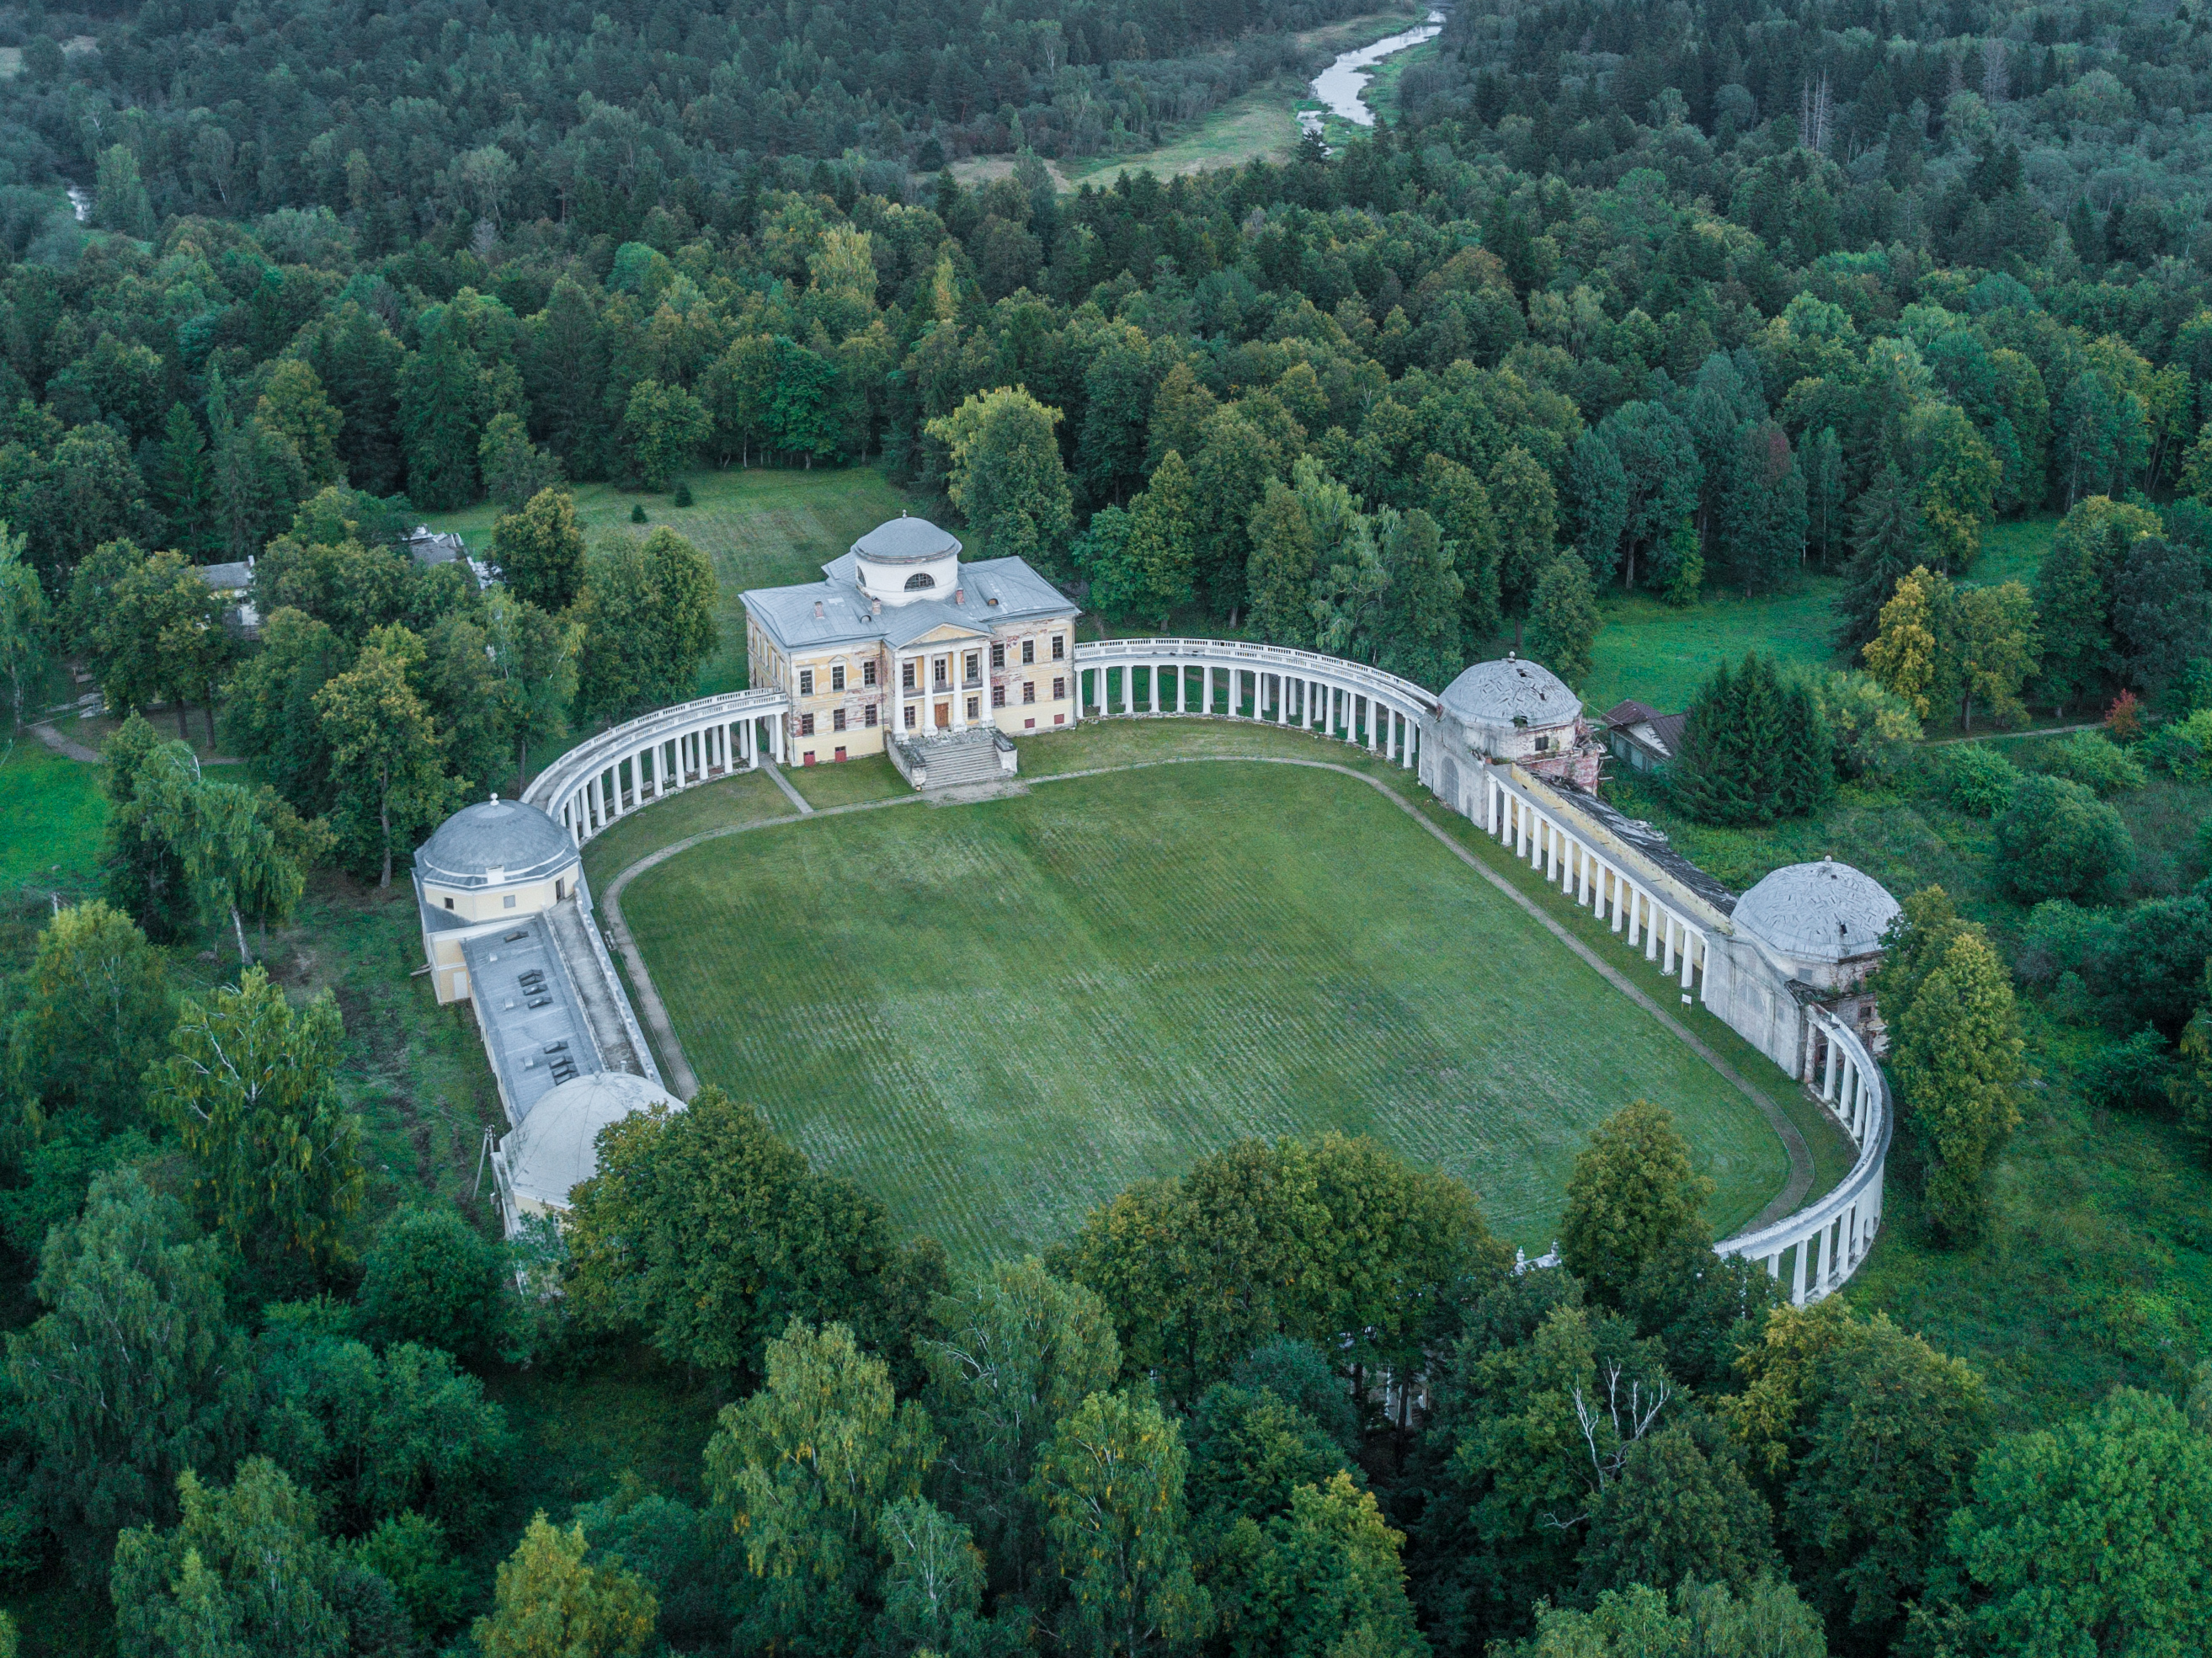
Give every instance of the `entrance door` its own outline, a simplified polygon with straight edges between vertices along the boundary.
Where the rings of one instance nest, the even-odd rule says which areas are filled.
[[[937,729],[950,729],[950,703],[946,701],[939,701],[934,704],[934,722]]]

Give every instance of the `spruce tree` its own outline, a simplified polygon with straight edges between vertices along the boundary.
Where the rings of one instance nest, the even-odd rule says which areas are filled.
[[[214,482],[205,440],[185,404],[174,403],[167,417],[152,481],[155,503],[164,516],[171,545],[197,562],[216,549]]]
[[[1841,647],[1852,654],[1877,635],[1882,608],[1893,596],[1899,580],[1910,574],[1918,562],[1923,528],[1911,485],[1894,464],[1886,465],[1862,495],[1853,510],[1853,556],[1846,569],[1847,591],[1841,605],[1844,623],[1838,638]]]
[[[1669,774],[1670,790],[1681,809],[1701,822],[1730,823],[1747,821],[1753,806],[1733,766],[1732,733],[1738,721],[1739,704],[1735,678],[1723,660],[1700,688],[1687,713],[1680,745]]]

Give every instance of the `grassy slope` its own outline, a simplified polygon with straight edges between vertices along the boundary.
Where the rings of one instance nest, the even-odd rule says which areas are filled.
[[[1327,774],[1211,765],[1071,781],[977,807],[910,807],[770,829],[681,853],[633,884],[624,908],[701,1074],[754,1100],[821,1165],[852,1174],[887,1199],[901,1224],[934,1231],[967,1260],[1046,1242],[1115,1190],[1241,1137],[1338,1128],[1373,1133],[1407,1155],[1468,1178],[1502,1231],[1531,1245],[1548,1242],[1566,1169],[1589,1128],[1628,1097],[1644,1093],[1677,1108],[1718,1182],[1715,1219],[1731,1226],[1771,1199],[1786,1174],[1779,1144],[1741,1096],[1376,795]]]
[[[891,486],[878,466],[806,471],[758,469],[702,471],[690,477],[696,504],[687,508],[674,507],[668,498],[602,483],[579,485],[574,491],[579,518],[595,544],[612,536],[642,539],[654,525],[667,525],[692,541],[712,560],[720,586],[720,647],[701,668],[700,695],[743,688],[746,683],[744,614],[739,595],[748,588],[818,580],[820,566],[843,553],[861,533],[902,511],[942,514],[945,505]],[[478,556],[489,550],[497,507],[484,502],[461,512],[434,515],[428,520],[438,529],[459,531]],[[642,503],[650,520],[642,525],[630,522],[631,508]]]
[[[97,886],[100,836],[107,807],[100,792],[98,768],[57,756],[27,732],[19,734],[0,762],[0,893],[22,888],[71,894],[88,893]]]

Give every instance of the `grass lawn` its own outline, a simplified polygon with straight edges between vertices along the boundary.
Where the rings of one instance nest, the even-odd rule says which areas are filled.
[[[1124,1187],[1243,1138],[1339,1130],[1372,1133],[1403,1155],[1468,1179],[1501,1233],[1538,1248],[1551,1241],[1567,1170],[1591,1127],[1630,1098],[1646,1095],[1677,1111],[1717,1187],[1712,1218],[1727,1230],[1765,1205],[1787,1177],[1783,1147],[1749,1101],[1375,793],[1343,777],[1290,768],[1201,764],[1050,783],[1020,799],[811,820],[712,841],[644,873],[629,889],[624,910],[701,1077],[755,1102],[822,1168],[852,1175],[890,1203],[898,1227],[935,1233],[964,1264],[1047,1244]]]
[[[100,768],[55,755],[28,732],[19,733],[0,754],[0,892],[21,889],[88,895],[96,888],[106,805],[100,789]]]
[[[642,539],[656,525],[667,525],[692,541],[713,562],[720,588],[720,646],[702,667],[697,695],[711,695],[746,686],[744,612],[739,596],[745,589],[818,580],[821,566],[843,553],[859,536],[902,510],[944,518],[946,505],[892,486],[878,465],[798,471],[759,468],[701,471],[689,477],[695,505],[676,508],[668,497],[599,483],[574,486],[578,517],[594,545],[613,536]],[[499,507],[487,501],[459,512],[428,516],[432,527],[463,533],[473,554],[487,553]],[[632,524],[631,509],[642,503],[650,522]]]

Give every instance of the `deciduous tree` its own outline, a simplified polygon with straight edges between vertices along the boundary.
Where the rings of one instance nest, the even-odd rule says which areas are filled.
[[[1703,1206],[1713,1190],[1711,1180],[1694,1174],[1686,1142],[1665,1109],[1639,1099],[1623,1108],[1593,1131],[1588,1146],[1578,1156],[1568,1184],[1568,1202],[1559,1239],[1562,1258],[1601,1299],[1617,1305],[1646,1264],[1668,1245],[1686,1238],[1702,1242],[1711,1236]]]
[[[1585,683],[1592,669],[1595,639],[1604,624],[1588,568],[1577,555],[1562,554],[1553,558],[1537,583],[1528,608],[1528,649],[1532,659],[1544,664],[1571,688]]]
[[[493,1610],[476,1621],[471,1635],[485,1658],[640,1658],[653,1637],[658,1606],[653,1592],[638,1576],[611,1560],[597,1566],[586,1564],[588,1544],[580,1525],[563,1532],[550,1525],[542,1509],[535,1515],[514,1552],[498,1567]]]
[[[327,681],[313,694],[313,704],[331,759],[342,844],[380,862],[380,886],[389,888],[395,851],[419,831],[443,819],[453,803],[453,782],[446,772],[437,724],[410,683],[410,668],[422,660],[422,642],[406,629],[394,626],[375,630],[348,670]]]
[[[28,1327],[6,1336],[8,1376],[39,1453],[32,1479],[49,1520],[85,1566],[106,1558],[116,1530],[173,1515],[177,1477],[189,1468],[222,1472],[251,1428],[252,1381],[245,1343],[225,1319],[222,1262],[213,1241],[194,1238],[180,1206],[149,1189],[134,1169],[95,1177],[82,1217],[56,1227],[47,1236],[33,1289],[45,1310]]]
[[[1072,495],[1054,433],[1062,413],[1041,403],[1022,385],[971,395],[950,416],[928,422],[927,432],[950,450],[948,494],[995,556],[1018,556],[1036,563],[1056,562],[1072,524]]]
[[[296,1255],[315,1268],[325,1266],[339,1253],[341,1221],[359,1207],[363,1187],[359,1119],[344,1109],[334,1081],[343,1031],[335,1000],[328,992],[296,1011],[261,968],[246,969],[237,988],[219,987],[204,1002],[187,998],[170,1039],[172,1052],[162,1066],[155,1102],[198,1163],[198,1186],[224,1231],[248,1258],[272,1266]]]

